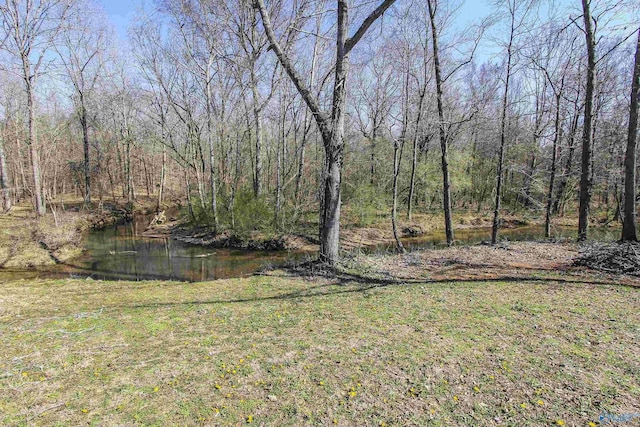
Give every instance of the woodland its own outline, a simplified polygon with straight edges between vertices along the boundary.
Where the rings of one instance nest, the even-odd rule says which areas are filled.
[[[141,1],[124,34],[105,10],[118,2],[91,0],[0,0],[0,425],[375,426],[594,426],[636,421],[640,412],[640,247],[636,241],[638,103],[640,95],[640,2],[633,0],[153,0]],[[252,236],[303,239],[308,249],[223,247],[203,242]],[[429,227],[418,239],[438,238],[433,246],[412,247],[405,228],[420,230]],[[508,231],[521,231],[531,224],[545,235],[509,242]],[[364,248],[361,237],[370,233],[384,242]],[[616,236],[600,238],[602,229]]]
[[[578,216],[578,240],[585,240],[596,212],[607,221],[622,221],[624,240],[636,240],[636,145],[640,70],[638,2],[621,0],[566,2],[535,0],[498,0],[491,3],[492,13],[480,20],[460,19],[461,2],[437,0],[332,1],[316,0],[158,0],[139,9],[128,30],[126,42],[119,39],[101,6],[94,0],[3,0],[0,6],[0,185],[3,212],[18,203],[31,202],[38,217],[68,196],[81,197],[89,210],[120,199],[132,204],[142,195],[154,198],[158,210],[167,203],[183,205],[186,221],[216,232],[258,230],[280,232],[306,224],[318,229],[321,259],[331,264],[338,260],[340,221],[366,225],[382,217],[392,226],[400,252],[396,220],[427,212],[441,212],[448,245],[456,242],[452,211],[479,212],[493,217],[492,243],[497,243],[503,212],[543,217],[548,238],[554,217]]]

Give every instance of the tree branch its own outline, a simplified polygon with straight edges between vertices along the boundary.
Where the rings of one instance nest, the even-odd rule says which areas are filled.
[[[354,35],[346,40],[345,45],[345,54],[348,54],[352,48],[356,45],[366,32],[373,23],[396,1],[394,0],[384,0],[382,4],[375,9],[362,23]],[[263,1],[259,0],[261,2]]]
[[[254,0],[254,7],[257,8],[261,16],[264,29],[271,46],[279,61],[291,79],[295,86],[314,116],[319,129],[323,136],[323,139],[330,140],[330,129],[327,117],[320,109],[318,101],[313,95],[301,77],[297,72],[293,66],[290,59],[283,50],[277,40],[273,30],[269,15],[264,4],[264,0]]]

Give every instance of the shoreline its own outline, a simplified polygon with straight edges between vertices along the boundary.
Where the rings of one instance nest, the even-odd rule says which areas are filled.
[[[4,232],[0,237],[0,270],[11,269],[21,270],[63,264],[80,256],[84,252],[83,240],[89,232],[129,221],[137,214],[147,214],[155,210],[148,201],[143,200],[131,206],[124,203],[104,203],[99,210],[93,207],[84,210],[82,201],[66,202],[57,202],[50,204],[46,215],[40,218],[36,218],[30,205],[15,205],[10,211],[0,216],[0,227]]]
[[[62,202],[43,218],[35,218],[29,206],[17,206],[8,214],[0,216],[0,227],[5,230],[4,241],[0,240],[0,269],[25,269],[63,264],[81,256],[84,250],[82,242],[88,232],[132,221],[136,215],[152,215],[155,211],[155,203],[151,200],[142,200],[131,207],[124,203],[105,203],[100,211],[83,210],[81,202],[68,203],[65,210],[61,211]],[[228,230],[216,234],[204,227],[188,227],[178,219],[170,218],[164,223],[146,228],[139,236],[145,238],[169,238],[188,244],[206,247],[264,251],[292,251],[313,253],[319,250],[318,238],[305,233],[272,233],[252,232],[247,237]],[[347,252],[394,246],[395,242],[391,226],[385,222],[378,222],[369,226],[346,225],[341,232],[341,250]],[[412,221],[399,220],[400,237],[409,244],[442,232],[442,220],[437,215],[417,214]],[[486,216],[459,213],[454,216],[455,228],[463,232],[490,230],[490,223]],[[501,230],[509,230],[530,227],[538,227],[542,224],[539,218],[521,218],[504,215]],[[574,218],[564,217],[554,220],[554,227],[571,227],[575,222]],[[594,226],[599,225],[600,221],[593,221]]]

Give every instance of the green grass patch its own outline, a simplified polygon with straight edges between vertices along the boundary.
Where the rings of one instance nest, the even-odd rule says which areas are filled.
[[[0,423],[7,425],[242,425],[463,425],[548,425],[587,426],[603,413],[640,413],[640,295],[635,288],[576,283],[540,282],[431,283],[378,286],[370,284],[269,276],[191,284],[168,282],[103,282],[87,280],[19,281],[0,284]]]

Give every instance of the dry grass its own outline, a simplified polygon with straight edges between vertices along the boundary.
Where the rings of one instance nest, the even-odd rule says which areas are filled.
[[[50,207],[46,214],[41,218],[36,218],[32,207],[28,205],[17,205],[7,214],[0,215],[0,268],[19,269],[53,265],[58,261],[64,262],[77,256],[82,252],[81,243],[83,235],[86,231],[95,226],[106,226],[123,220],[124,200],[115,205],[110,203],[99,209],[95,203],[85,209],[82,199],[74,198],[66,198],[62,200],[57,200],[53,212]],[[144,197],[133,209],[138,212],[148,212],[153,209],[153,201]]]
[[[640,296],[638,289],[546,272],[518,280],[450,280],[403,284],[287,278],[277,272],[272,276],[192,284],[151,282],[41,281],[0,283],[0,422],[6,425],[237,425],[250,422],[259,425],[497,425],[528,426],[549,425],[563,421],[568,426],[587,426],[604,411],[616,414],[640,412]]]
[[[55,263],[49,252],[39,244],[37,238],[34,238],[34,232],[37,228],[38,224],[30,208],[23,207],[19,206],[14,208],[10,214],[0,215],[0,267],[9,268],[20,268],[31,267],[41,265],[50,265]]]
[[[480,245],[454,247],[436,250],[415,252],[399,255],[372,255],[356,258],[355,263],[363,268],[386,272],[391,276],[407,279],[491,279],[502,277],[520,277],[525,279],[534,273],[538,275],[548,272],[566,272],[570,270],[573,261],[579,253],[576,244],[545,243],[539,242],[506,242],[496,246]]]

